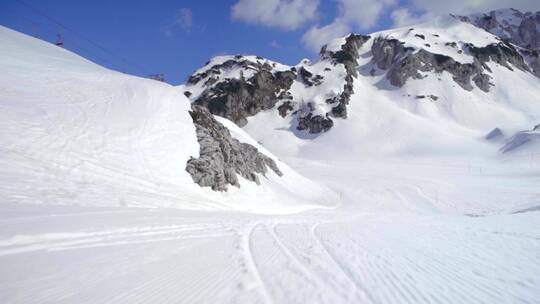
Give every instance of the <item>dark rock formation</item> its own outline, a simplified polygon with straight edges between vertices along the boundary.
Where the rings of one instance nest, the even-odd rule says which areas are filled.
[[[386,70],[390,68],[397,62],[401,59],[414,51],[414,48],[404,46],[404,43],[396,39],[388,39],[379,37],[374,40],[372,47],[372,62],[374,62],[379,69]]]
[[[460,19],[473,24],[503,38],[507,39],[512,43],[526,49],[535,50],[540,49],[540,12],[526,12],[524,13],[514,9],[493,11],[476,17],[461,16]],[[518,21],[517,25],[506,18],[511,17]]]
[[[194,181],[202,187],[210,187],[215,191],[227,191],[227,185],[240,186],[238,180],[237,174],[248,180],[260,184],[258,174],[265,175],[269,168],[281,177],[282,174],[273,160],[261,153],[253,146],[245,143],[241,143],[232,137],[228,129],[218,122],[207,109],[200,106],[193,105],[190,113],[196,128],[197,137],[200,147],[200,155],[198,159],[192,158],[187,162],[186,170],[192,177]]]
[[[511,46],[510,43],[520,48],[514,50],[521,54],[526,59],[525,64],[534,75],[540,78],[540,59],[538,59],[538,52],[540,52],[540,12],[526,12],[524,13],[514,9],[493,11],[483,15],[472,17],[463,16],[459,17],[462,21],[469,22],[488,31],[495,35],[497,35],[506,41],[507,45]],[[511,16],[514,21],[506,20]],[[516,24],[514,20],[519,20]]]
[[[354,93],[354,88],[353,84],[354,78],[358,76],[357,72],[358,64],[357,58],[359,57],[358,50],[372,37],[368,36],[351,34],[346,38],[346,42],[341,46],[341,50],[334,52],[327,50],[326,45],[322,48],[320,53],[323,58],[330,58],[334,60],[335,64],[344,64],[347,74],[345,78],[346,83],[345,84],[342,92],[338,95],[332,98],[326,100],[327,103],[335,105],[332,109],[330,114],[334,117],[339,118],[347,118],[347,106],[349,103],[351,95]],[[320,118],[326,121],[327,125],[333,126],[333,122],[328,117],[324,118]]]
[[[291,101],[285,101],[278,107],[278,111],[281,117],[286,117],[288,113],[289,112],[295,110]]]
[[[472,82],[483,91],[488,92],[491,85],[490,81],[491,77],[485,72],[491,72],[486,63],[492,61],[497,63],[511,70],[515,67],[521,70],[529,71],[528,67],[520,53],[510,44],[503,42],[496,44],[492,44],[485,47],[476,47],[470,44],[466,44],[466,49],[474,58],[473,63],[461,63],[448,56],[432,53],[424,49],[416,51],[412,48],[404,47],[402,42],[395,39],[388,39],[380,37],[375,39],[372,48],[373,57],[372,61],[379,69],[388,70],[386,76],[392,85],[402,87],[409,78],[418,79],[424,78],[420,72],[430,72],[441,73],[445,71],[449,73],[453,76],[453,80],[466,90],[473,90]]]
[[[335,51],[335,52],[327,50],[327,46],[323,46],[320,52],[322,58],[332,58],[336,63],[343,64],[347,71],[347,73],[357,78],[357,72],[356,70],[358,66],[357,57],[358,59],[358,51],[363,44],[368,41],[372,37],[363,35],[350,34],[345,40],[347,41],[341,46],[341,50]]]
[[[248,60],[237,61],[235,60],[228,60],[222,64],[214,66],[203,73],[193,75],[188,79],[188,84],[195,84],[208,78],[204,85],[208,87],[197,99],[194,104],[206,107],[213,114],[227,118],[231,120],[240,126],[244,126],[247,122],[247,117],[252,116],[263,110],[272,109],[280,99],[279,92],[289,90],[293,82],[296,78],[296,74],[292,71],[280,71],[274,72],[272,67],[269,63],[252,62]],[[239,67],[245,70],[254,70],[255,72],[248,80],[241,76],[239,80],[234,78],[228,79],[222,79],[219,83],[217,78],[212,78],[212,75],[220,74],[221,69]]]
[[[484,68],[490,70],[485,63],[491,61],[495,62],[511,70],[512,70],[511,65],[521,70],[526,71],[530,71],[528,67],[525,63],[523,58],[519,52],[510,44],[506,42],[502,42],[497,44],[491,44],[484,47],[475,47],[474,45],[468,44],[466,45],[469,51],[478,61],[482,63]]]
[[[328,116],[328,114],[324,117],[320,115],[313,115],[312,113],[308,113],[308,114],[304,116],[300,116],[298,119],[298,125],[297,130],[308,130],[312,134],[316,134],[327,131],[333,127],[333,121]]]
[[[200,95],[194,96],[187,91],[184,93],[191,97],[195,104],[206,108],[213,114],[228,118],[241,127],[247,123],[247,117],[254,115],[261,111],[275,108],[278,103],[277,110],[280,116],[296,115],[298,130],[306,130],[311,133],[323,132],[334,126],[331,117],[342,118],[347,118],[347,106],[353,91],[353,81],[357,74],[358,63],[357,61],[359,48],[371,37],[351,34],[345,39],[345,43],[337,50],[328,51],[324,46],[321,51],[322,59],[336,66],[343,65],[346,71],[344,78],[343,90],[337,93],[333,92],[326,92],[326,103],[330,105],[331,110],[324,114],[315,114],[312,109],[299,109],[299,105],[304,102],[296,99],[291,93],[290,89],[293,83],[300,83],[308,87],[318,86],[324,84],[326,72],[333,70],[327,66],[320,75],[310,71],[310,61],[304,60],[296,67],[278,71],[274,68],[278,65],[258,57],[256,61],[253,57],[237,55],[212,66],[207,66],[202,72],[196,73],[189,77],[186,88],[191,91],[190,86],[202,86],[203,90]],[[231,77],[226,75],[236,74],[240,71],[240,77]]]

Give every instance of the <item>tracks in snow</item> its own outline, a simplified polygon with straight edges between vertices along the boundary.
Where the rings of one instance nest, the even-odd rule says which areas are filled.
[[[443,217],[401,220],[397,217],[384,217],[359,219],[348,222],[332,222],[321,224],[299,223],[260,223],[255,225],[249,235],[249,254],[260,279],[260,291],[266,295],[268,303],[486,303],[492,302],[507,303],[536,303],[540,292],[538,275],[540,271],[540,242],[537,235],[506,231],[490,224],[488,229],[478,226],[473,220],[465,219],[463,223],[445,222]],[[519,258],[508,258],[516,254]]]
[[[539,303],[540,235],[535,229],[539,214],[532,212],[495,218],[486,217],[478,218],[439,216],[368,215],[346,218],[328,218],[312,215],[280,217],[225,215],[217,217],[207,217],[196,213],[189,215],[158,211],[74,213],[70,212],[48,216],[25,216],[0,222],[0,274],[6,278],[0,288],[0,302],[48,303],[130,303],[145,302],[174,303],[376,303]]]
[[[267,295],[267,302],[276,303],[353,303],[366,302],[366,294],[354,284],[315,238],[313,234],[313,229],[307,224],[256,224],[252,229],[249,235],[249,254],[252,258],[255,270],[260,276],[262,292]]]

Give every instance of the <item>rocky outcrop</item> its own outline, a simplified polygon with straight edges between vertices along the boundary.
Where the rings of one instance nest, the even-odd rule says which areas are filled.
[[[320,52],[321,58],[332,58],[336,64],[343,64],[346,69],[348,74],[357,77],[357,71],[358,63],[357,59],[359,54],[358,52],[362,45],[372,38],[370,36],[351,34],[345,38],[345,43],[341,45],[341,49],[336,51],[328,50],[327,45],[323,46]]]
[[[372,37],[362,35],[350,34],[345,40],[345,42],[338,51],[329,51],[325,45],[320,52],[322,58],[331,58],[334,62],[334,64],[343,64],[347,73],[343,90],[341,93],[334,97],[326,100],[327,103],[333,105],[330,115],[337,118],[347,118],[347,106],[349,103],[351,95],[354,93],[354,88],[353,84],[354,78],[358,76],[357,72],[358,64],[357,58],[359,57],[358,49]],[[329,117],[324,118],[321,116],[317,121],[317,126],[320,119],[326,120],[326,125],[334,126],[332,121]]]
[[[321,84],[324,77],[320,75],[313,75],[309,70],[304,67],[300,67],[299,71],[300,77],[302,81],[305,85],[309,87],[313,86],[317,86]]]
[[[414,49],[410,47],[405,47],[403,42],[396,39],[387,39],[379,37],[374,40],[372,47],[372,53],[373,55],[372,62],[374,62],[379,69],[384,70],[388,70],[397,62],[402,58],[406,56],[410,53],[414,51]]]
[[[531,50],[540,50],[540,12],[521,12],[515,9],[504,9],[502,10],[497,10],[484,14],[469,16],[461,16],[460,19],[464,21],[469,22],[491,33],[509,41],[514,44],[523,48]]]
[[[316,134],[327,131],[333,127],[334,122],[330,119],[328,113],[324,117],[320,115],[314,115],[311,113],[306,114],[308,115],[298,117],[298,123],[297,130],[308,130],[312,134]]]
[[[430,72],[441,73],[445,71],[449,73],[453,76],[453,80],[464,89],[469,91],[473,89],[472,82],[479,88],[484,91],[489,91],[490,83],[490,78],[487,74],[483,74],[484,70],[479,62],[464,64],[458,62],[448,56],[431,53],[423,49],[415,53],[405,54],[401,56],[397,55],[397,60],[391,66],[386,75],[387,78],[392,85],[400,87],[404,85],[409,78],[420,79],[425,78],[420,72]]]
[[[296,78],[296,73],[292,71],[274,71],[272,65],[266,63],[254,62],[247,60],[229,60],[221,64],[214,66],[203,73],[194,74],[188,79],[188,84],[193,85],[201,81],[205,81],[204,86],[208,88],[196,99],[195,104],[205,107],[213,114],[230,119],[238,125],[243,127],[247,122],[247,117],[252,116],[261,111],[273,108],[280,99],[280,92],[289,90],[293,82]],[[223,68],[230,69],[234,67],[241,69],[242,73],[239,78],[229,78],[221,80],[211,75],[221,75]],[[252,72],[252,76],[246,79],[243,75],[243,71]]]
[[[488,70],[491,72],[485,63],[491,61],[495,62],[513,71],[512,66],[524,71],[530,71],[529,68],[525,62],[523,57],[510,43],[506,42],[502,42],[497,44],[491,44],[484,47],[476,47],[471,44],[467,44],[466,46],[468,50],[474,57],[477,60],[482,64],[484,69]]]
[[[527,63],[531,71],[535,76],[540,78],[540,51],[532,50],[522,50],[520,51]]]
[[[504,42],[488,45],[484,47],[477,47],[468,43],[465,48],[473,58],[473,63],[461,63],[446,55],[434,54],[424,49],[416,50],[405,46],[398,40],[379,37],[374,40],[372,48],[372,61],[379,69],[388,70],[386,77],[392,85],[400,87],[404,85],[408,79],[420,79],[424,77],[421,72],[433,72],[437,73],[448,72],[453,76],[453,80],[464,89],[469,91],[473,89],[473,83],[484,92],[488,92],[492,85],[490,81],[491,77],[486,73],[492,73],[486,62],[493,61],[511,70],[515,67],[521,70],[530,71],[522,56],[511,44]]]
[[[338,50],[329,50],[324,46],[321,51],[321,55],[326,64],[323,70],[319,69],[313,70],[310,61],[304,60],[296,67],[287,67],[258,57],[248,56],[220,57],[211,61],[196,73],[189,77],[184,94],[192,99],[193,103],[206,108],[213,114],[227,118],[231,120],[241,127],[247,123],[247,117],[253,116],[261,111],[275,108],[281,117],[294,116],[297,121],[296,129],[314,134],[328,131],[333,125],[333,118],[347,118],[347,106],[353,93],[353,80],[357,76],[359,49],[371,37],[351,34],[345,40]],[[293,82],[308,89],[325,84],[327,72],[335,77],[332,66],[343,65],[347,75],[342,76],[344,81],[343,89],[336,92],[336,88],[331,85],[322,89],[318,88],[325,97],[322,101],[325,105],[319,105],[316,112],[314,107],[299,108],[305,103],[301,96],[293,96],[291,89]],[[307,104],[312,104],[314,100],[306,100]],[[194,87],[195,95],[190,91]],[[333,78],[331,83],[337,81]]]
[[[540,60],[537,55],[540,51],[540,12],[526,12],[524,13],[514,9],[500,10],[492,11],[487,14],[476,15],[472,16],[461,16],[460,19],[473,24],[484,29],[489,32],[500,37],[506,41],[508,45],[513,44],[518,46],[517,52],[521,54],[525,59],[525,65],[535,76],[540,78]]]
[[[197,137],[200,147],[199,159],[192,158],[187,162],[186,170],[192,177],[194,181],[202,187],[210,187],[215,191],[226,191],[229,185],[240,187],[237,175],[254,182],[260,184],[259,178],[258,174],[265,175],[269,169],[281,176],[282,174],[273,160],[260,152],[253,146],[246,143],[242,143],[232,137],[228,129],[216,120],[210,112],[204,107],[193,105],[190,113],[196,128]]]

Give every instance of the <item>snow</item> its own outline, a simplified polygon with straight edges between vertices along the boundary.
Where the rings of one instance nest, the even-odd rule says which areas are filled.
[[[96,206],[174,207],[188,209],[250,210],[255,212],[286,213],[336,204],[328,201],[332,194],[295,173],[277,160],[277,166],[287,168],[284,177],[270,176],[262,179],[262,188],[248,181],[242,181],[240,189],[232,189],[225,195],[199,187],[185,170],[187,159],[198,156],[199,147],[195,134],[195,128],[189,115],[190,103],[178,89],[164,83],[138,78],[104,69],[65,50],[1,27],[0,32],[2,75],[0,79],[1,96],[0,131],[2,157],[0,159],[2,183],[0,190],[4,202]],[[301,192],[295,187],[298,183],[304,187]],[[260,202],[265,201],[262,206],[254,201],[255,197]]]
[[[432,53],[448,56],[461,63],[472,63],[474,58],[465,51],[464,44],[469,43],[477,47],[484,47],[490,44],[501,42],[495,36],[487,32],[468,23],[460,21],[454,17],[450,16],[438,16],[432,20],[418,25],[384,31],[373,34],[374,38],[378,36],[390,39],[397,39],[405,43],[404,47],[411,47],[417,50],[424,49]],[[447,43],[456,43],[456,48],[446,44]],[[422,38],[416,35],[424,36]]]
[[[276,111],[264,111],[251,118],[243,130],[223,118],[218,118],[238,140],[252,144],[277,162],[285,177],[262,177],[262,187],[242,180],[242,187],[222,194],[198,188],[184,171],[185,161],[199,152],[194,129],[187,112],[190,103],[180,95],[183,89],[106,70],[64,50],[2,28],[0,32],[0,95],[1,117],[0,192],[0,303],[441,303],[537,303],[540,296],[540,154],[533,148],[520,153],[498,153],[499,144],[488,141],[483,137],[497,126],[507,135],[537,125],[540,115],[538,79],[526,73],[490,64],[495,85],[489,93],[462,90],[447,74],[430,74],[422,81],[410,81],[401,89],[392,88],[382,77],[366,77],[371,67],[365,56],[370,48],[362,48],[362,62],[346,120],[336,119],[331,132],[304,138],[292,132],[291,120],[281,118]],[[437,101],[413,98],[419,94],[440,96]],[[324,68],[324,63],[311,63],[312,73]],[[314,96],[301,86],[293,93]],[[317,210],[305,205],[317,198]]]

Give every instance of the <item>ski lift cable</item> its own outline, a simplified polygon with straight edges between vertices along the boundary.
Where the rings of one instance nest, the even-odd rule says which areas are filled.
[[[137,67],[145,74],[147,74],[148,69],[123,57],[112,52],[107,49],[99,44],[64,25],[44,12],[21,0],[15,0],[20,4],[27,7],[33,11],[38,14],[67,31],[70,32],[81,39],[91,44],[95,47],[108,54],[113,57],[120,59],[125,63],[129,65]]]
[[[70,41],[70,45],[72,45],[81,52],[85,53],[89,55],[93,56],[96,61],[123,72],[125,72],[127,67],[115,63],[108,59],[106,59],[99,54],[84,46],[79,43],[78,41],[74,40],[75,41]],[[21,15],[20,20],[23,20],[28,23],[53,36],[58,33],[57,32],[52,25],[45,23],[37,22]],[[34,33],[36,38],[40,38],[38,33]]]

